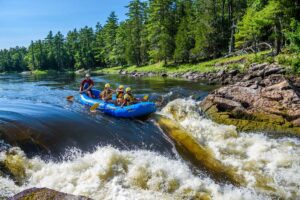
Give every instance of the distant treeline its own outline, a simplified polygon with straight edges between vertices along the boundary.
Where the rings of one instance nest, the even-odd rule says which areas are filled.
[[[222,56],[233,52],[237,49],[250,47],[256,51],[256,45],[263,41],[269,44],[274,48],[274,54],[278,54],[283,47],[293,52],[300,52],[300,0],[152,0],[146,1],[132,0],[127,7],[128,11],[126,21],[119,22],[116,14],[112,12],[103,26],[98,23],[95,28],[90,27],[69,31],[65,37],[60,32],[53,34],[51,30],[44,40],[32,41],[28,48],[20,47],[0,50],[0,71],[45,70],[70,70],[82,68],[106,67],[122,65],[135,65],[139,66],[151,63],[162,62],[190,63]]]

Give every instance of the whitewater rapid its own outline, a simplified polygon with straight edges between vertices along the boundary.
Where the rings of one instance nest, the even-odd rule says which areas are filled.
[[[245,177],[248,188],[252,188],[271,197],[287,199],[300,199],[300,143],[299,139],[286,137],[275,138],[263,133],[253,133],[237,132],[235,126],[220,125],[206,118],[199,107],[199,103],[191,99],[178,99],[171,102],[160,112],[180,124],[184,129],[202,145],[206,147],[212,151],[215,157],[225,165],[235,168],[237,173]]]
[[[199,108],[199,102],[189,99],[177,99],[167,104],[160,113],[170,118],[182,126],[186,132],[196,139],[198,143],[210,149],[214,156],[223,164],[234,168],[237,173],[245,177],[246,185],[242,187],[237,187],[230,184],[217,182],[205,173],[196,173],[184,160],[179,157],[175,159],[155,152],[144,150],[134,150],[130,151],[122,150],[109,146],[99,146],[91,152],[82,152],[76,149],[71,149],[61,161],[46,161],[38,157],[28,158],[22,150],[16,147],[0,151],[0,163],[9,159],[16,169],[24,170],[21,184],[18,184],[10,178],[0,175],[0,197],[9,197],[25,189],[33,187],[44,187],[76,195],[82,195],[96,199],[146,200],[161,199],[214,199],[218,200],[263,199],[272,199],[276,198],[289,199],[300,199],[300,175],[300,139],[287,137],[273,138],[262,133],[249,133],[237,132],[235,127],[218,124],[204,117]]]
[[[16,185],[13,181],[7,178],[0,177],[0,192],[1,196],[10,196],[27,188],[36,187],[45,187],[68,193],[87,196],[96,199],[150,199],[218,199],[265,199],[265,197],[257,195],[254,190],[243,188],[238,188],[228,185],[221,186],[209,178],[193,174],[189,167],[181,160],[173,160],[153,152],[147,151],[121,151],[111,147],[99,147],[93,152],[84,154],[79,151],[74,150],[66,157],[65,161],[56,163],[51,161],[46,162],[37,157],[30,159],[26,158],[20,149],[16,148],[13,149],[16,162],[26,169],[26,182],[20,186]],[[4,160],[7,154],[1,153],[1,159]]]

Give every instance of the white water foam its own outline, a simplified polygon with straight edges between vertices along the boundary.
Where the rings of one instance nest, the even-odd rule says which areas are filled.
[[[251,133],[237,132],[235,126],[230,126],[218,124],[204,117],[199,108],[199,102],[189,99],[178,99],[169,103],[161,112],[162,113],[180,124],[192,136],[201,144],[212,150],[216,158],[226,165],[235,167],[238,173],[244,176],[246,179],[248,187],[271,196],[271,195],[285,199],[300,199],[300,143],[299,139],[286,137],[277,139],[272,138],[262,133]]]
[[[231,200],[248,199],[268,199],[265,197],[257,194],[252,189],[238,188],[227,185],[219,185],[209,178],[196,176],[192,173],[190,168],[181,160],[173,160],[153,152],[145,151],[121,151],[111,147],[99,147],[92,153],[76,153],[72,155],[72,159],[59,162],[46,162],[38,158],[27,159],[20,149],[15,158],[23,161],[22,165],[26,170],[26,184],[19,186],[15,185],[13,181],[7,178],[0,177],[0,196],[10,196],[27,188],[36,187],[44,187],[76,195],[82,195],[90,197],[97,200],[100,199],[150,199],[148,200],[157,199],[197,199],[206,198]],[[6,160],[6,154],[1,153],[1,160]]]

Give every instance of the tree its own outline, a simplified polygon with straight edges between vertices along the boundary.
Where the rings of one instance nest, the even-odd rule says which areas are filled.
[[[94,51],[96,66],[100,66],[104,67],[106,66],[105,59],[105,50],[104,35],[103,28],[99,22],[96,26],[95,39],[95,43],[93,51]]]
[[[44,43],[45,45],[46,58],[47,59],[46,68],[51,69],[51,68],[54,69],[56,68],[56,65],[54,51],[54,39],[52,31],[50,31],[45,39]]]
[[[174,19],[174,0],[152,0],[150,2],[149,13],[149,17],[147,25],[148,33],[148,39],[150,44],[150,48],[149,53],[150,56],[154,62],[163,61],[167,65],[167,60],[172,58],[174,50],[174,43],[173,36],[175,35],[173,31]]]
[[[90,68],[95,67],[95,61],[94,50],[93,52],[95,41],[95,37],[94,32],[92,28],[85,26],[87,27],[81,28],[78,35],[79,45],[79,50],[76,52],[75,57],[75,67],[78,68]]]
[[[72,30],[74,31],[69,31],[67,34],[65,42],[66,54],[66,59],[67,61],[66,68],[74,68],[75,64],[76,64],[75,55],[78,54],[79,50],[79,42],[78,33],[76,29]]]
[[[113,66],[117,64],[117,60],[116,59],[117,55],[116,55],[114,50],[116,45],[116,37],[118,26],[118,20],[116,15],[115,12],[112,12],[108,18],[106,23],[104,27],[103,28],[103,33],[104,47],[104,51],[105,63],[110,66]]]
[[[248,8],[246,14],[243,19],[238,25],[238,31],[236,35],[237,40],[236,45],[238,47],[244,47],[250,44],[252,44],[255,50],[257,50],[256,46],[259,41],[269,41],[274,44],[276,56],[280,52],[282,45],[282,41],[283,37],[282,30],[283,30],[282,23],[284,10],[280,8],[282,8],[280,1],[276,0],[271,0],[264,6],[261,4],[253,4],[257,7],[262,8],[258,11],[254,6]]]
[[[58,71],[63,69],[65,66],[67,62],[66,61],[66,50],[64,44],[64,37],[59,31],[54,37],[53,41],[54,49],[55,66]]]
[[[115,60],[117,65],[126,65],[127,61],[126,60],[126,54],[128,54],[127,50],[130,49],[130,45],[128,45],[128,34],[127,36],[128,25],[127,21],[121,23],[120,24],[117,30],[116,37],[116,44],[113,50],[115,52],[112,52],[116,55]]]
[[[132,0],[134,1],[130,1],[129,5],[126,7],[130,10],[127,14],[128,18],[127,23],[128,40],[127,47],[128,50],[126,54],[127,54],[127,59],[128,63],[133,64],[140,66],[143,62],[143,58],[147,56],[143,54],[147,53],[146,52],[143,48],[142,43],[143,45],[143,29],[145,29],[145,23],[146,15],[145,17],[146,8],[147,4],[138,0]]]
[[[174,53],[174,57],[175,61],[185,62],[189,62],[191,49],[194,47],[194,38],[192,34],[192,29],[191,25],[192,17],[192,1],[190,0],[183,0],[185,1],[181,1],[177,2],[178,11],[177,16],[179,22],[178,23],[179,25],[177,33],[175,37],[175,44],[176,48]]]

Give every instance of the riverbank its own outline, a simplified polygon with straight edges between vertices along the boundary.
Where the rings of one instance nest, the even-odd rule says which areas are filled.
[[[300,55],[282,53],[275,57],[269,56],[271,52],[267,51],[254,54],[250,54],[216,59],[196,64],[170,64],[166,66],[162,63],[158,63],[151,65],[143,66],[139,67],[135,66],[121,67],[122,66],[101,69],[92,71],[93,74],[117,74],[135,77],[148,77],[156,76],[180,78],[191,80],[204,80],[208,81],[208,84],[218,84],[225,85],[234,83],[240,80],[245,72],[253,65],[258,64],[270,64],[279,65],[285,69],[286,74],[299,74],[299,66]]]

